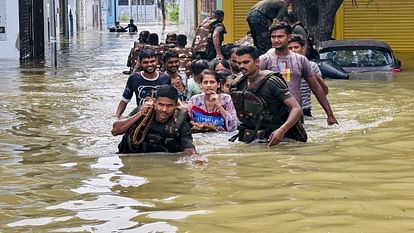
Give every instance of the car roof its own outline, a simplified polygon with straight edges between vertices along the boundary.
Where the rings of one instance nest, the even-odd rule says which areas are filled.
[[[324,41],[320,42],[319,47],[319,52],[325,52],[322,50],[330,51],[328,50],[333,50],[334,48],[347,47],[375,47],[387,50],[392,51],[392,50],[388,44],[382,41],[376,40],[327,40],[329,41]]]

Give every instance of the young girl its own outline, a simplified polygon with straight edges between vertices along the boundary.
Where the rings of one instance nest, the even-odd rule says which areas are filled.
[[[206,69],[201,74],[201,79],[200,81],[203,93],[191,97],[191,98],[187,106],[191,119],[195,122],[197,126],[202,126],[205,124],[215,128],[220,131],[233,131],[237,129],[238,121],[235,109],[230,95],[222,93],[218,95],[218,92],[220,85],[219,79],[214,71]]]
[[[235,76],[230,73],[225,76],[224,77],[221,81],[221,89],[223,93],[230,94],[230,89],[231,85],[235,78]]]

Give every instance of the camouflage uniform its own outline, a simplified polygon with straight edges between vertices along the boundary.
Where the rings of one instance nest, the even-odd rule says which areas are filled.
[[[185,72],[188,77],[191,75],[191,71],[190,67],[193,59],[193,53],[191,48],[180,48],[176,47],[171,49],[171,50],[176,51],[179,57],[179,69],[180,71]]]
[[[137,65],[139,58],[139,54],[141,50],[147,49],[154,50],[156,55],[157,65],[157,69],[158,71],[162,71],[162,57],[164,53],[165,49],[163,45],[155,45],[143,44],[139,44],[135,49],[133,55],[131,63],[132,70],[139,71],[142,69],[139,67],[134,67]]]
[[[216,58],[216,53],[213,42],[213,34],[216,29],[219,33],[220,46],[223,41],[226,31],[223,23],[214,18],[207,18],[197,27],[196,34],[194,38],[192,46],[193,52],[196,58],[202,59],[206,59],[210,60]]]
[[[236,41],[234,44],[241,46],[254,46],[254,42],[252,37],[251,34],[247,34],[246,36]]]

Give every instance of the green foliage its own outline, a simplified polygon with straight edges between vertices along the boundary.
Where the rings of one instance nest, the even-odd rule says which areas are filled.
[[[122,22],[129,22],[130,17],[127,15],[120,15],[119,17],[119,21]]]
[[[170,21],[177,22],[178,24],[179,18],[179,6],[176,2],[172,2],[168,4],[167,7],[168,16]]]

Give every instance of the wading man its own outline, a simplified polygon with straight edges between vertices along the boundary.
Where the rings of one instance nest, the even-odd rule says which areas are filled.
[[[171,85],[158,86],[155,92],[155,99],[146,101],[131,117],[117,121],[113,124],[113,128],[111,132],[114,136],[124,134],[121,142],[118,147],[120,153],[136,153],[159,152],[180,152],[184,151],[187,155],[195,157],[197,156],[191,133],[191,127],[188,121],[188,113],[184,107],[179,107],[178,100],[178,91]]]
[[[302,106],[303,112],[305,116],[312,116],[311,111],[312,106],[311,97],[311,91],[309,86],[305,79],[301,79],[300,87],[302,102]],[[290,51],[303,55],[305,55],[307,46],[306,47],[306,42],[302,35],[298,34],[291,34],[289,41],[288,47]],[[329,90],[322,78],[322,74],[317,64],[313,61],[309,61],[312,71],[323,90],[326,96]]]
[[[299,120],[302,115],[302,111],[300,105],[290,93],[286,83],[284,79],[274,72],[259,70],[259,52],[254,46],[245,46],[240,48],[236,51],[238,67],[243,74],[236,78],[232,84],[231,90],[231,94],[238,117],[241,122],[238,135],[239,140],[248,143],[256,139],[263,140],[267,140],[269,146],[275,145],[281,142],[285,137],[301,141],[307,141],[307,136]],[[234,136],[231,140],[235,140]]]
[[[139,55],[139,61],[142,71],[133,74],[129,76],[126,86],[123,93],[122,98],[117,108],[116,115],[117,118],[120,118],[132,98],[135,92],[137,106],[141,105],[146,97],[149,97],[155,88],[157,86],[171,83],[169,77],[157,71],[156,72],[157,62],[156,55],[154,50],[142,50]]]
[[[260,56],[260,69],[265,70],[270,70],[281,73],[286,81],[290,91],[299,103],[302,103],[301,97],[300,86],[301,80],[305,79],[309,85],[310,88],[327,115],[327,121],[328,125],[338,124],[338,123],[333,113],[327,98],[323,90],[316,77],[312,71],[311,66],[308,60],[305,56],[289,51],[288,46],[288,42],[291,32],[291,26],[285,23],[281,23],[273,26],[270,29],[273,48],[268,51],[267,53]]]

